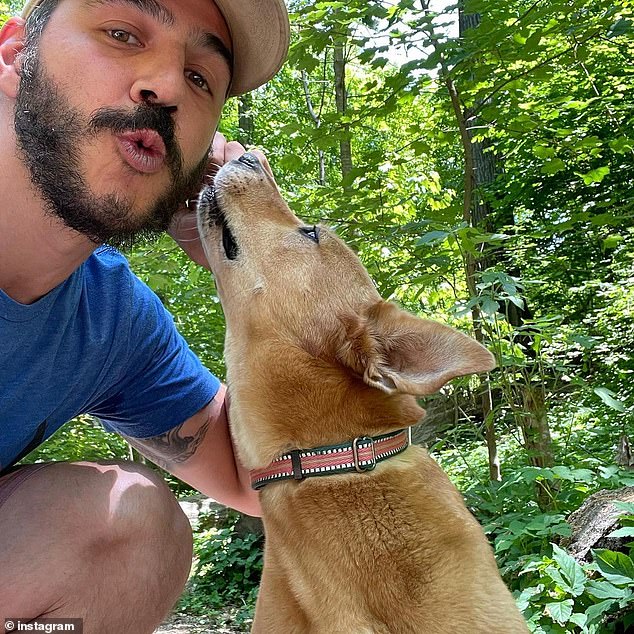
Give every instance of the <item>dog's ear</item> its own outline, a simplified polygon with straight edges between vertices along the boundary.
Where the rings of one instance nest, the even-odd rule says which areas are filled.
[[[491,370],[495,367],[494,356],[475,340],[452,328],[432,321],[420,319],[389,302],[379,301],[363,314],[349,314],[339,317],[345,330],[344,340],[338,351],[338,360],[360,375],[367,384],[390,394],[398,392],[415,395],[432,394],[454,377]]]

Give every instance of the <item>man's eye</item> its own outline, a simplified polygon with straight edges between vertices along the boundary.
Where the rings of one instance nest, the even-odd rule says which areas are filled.
[[[111,38],[119,42],[124,43],[140,44],[140,41],[133,35],[129,32],[122,29],[112,29],[107,31]]]
[[[195,71],[187,71],[187,75],[189,79],[196,87],[208,92],[212,92],[211,91],[208,84],[204,77],[199,73]]]

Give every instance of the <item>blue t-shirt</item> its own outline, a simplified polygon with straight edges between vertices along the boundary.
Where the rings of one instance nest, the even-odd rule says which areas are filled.
[[[154,293],[131,272],[125,258],[113,249],[101,247],[65,281],[32,305],[18,304],[0,290],[0,471],[9,466],[55,432],[63,424],[79,414],[88,413],[100,418],[106,428],[132,437],[145,438],[163,433],[185,421],[211,401],[219,387],[219,380],[202,366],[175,328],[173,320]]]

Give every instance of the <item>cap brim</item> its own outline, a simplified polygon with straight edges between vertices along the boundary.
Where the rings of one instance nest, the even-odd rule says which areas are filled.
[[[285,60],[289,48],[290,30],[287,10],[283,0],[209,0],[214,2],[225,18],[232,38],[234,66],[229,96],[236,96],[250,91],[266,83],[278,72]],[[41,0],[28,0],[23,9],[22,16],[26,18]]]

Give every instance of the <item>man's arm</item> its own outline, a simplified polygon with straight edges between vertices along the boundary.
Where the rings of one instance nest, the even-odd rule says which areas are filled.
[[[236,455],[229,429],[225,399],[226,388],[222,385],[214,399],[198,413],[180,425],[160,435],[144,439],[125,437],[128,442],[150,460],[206,495],[223,504],[253,516],[261,516],[261,510],[258,493],[251,489],[248,471],[241,465]]]

